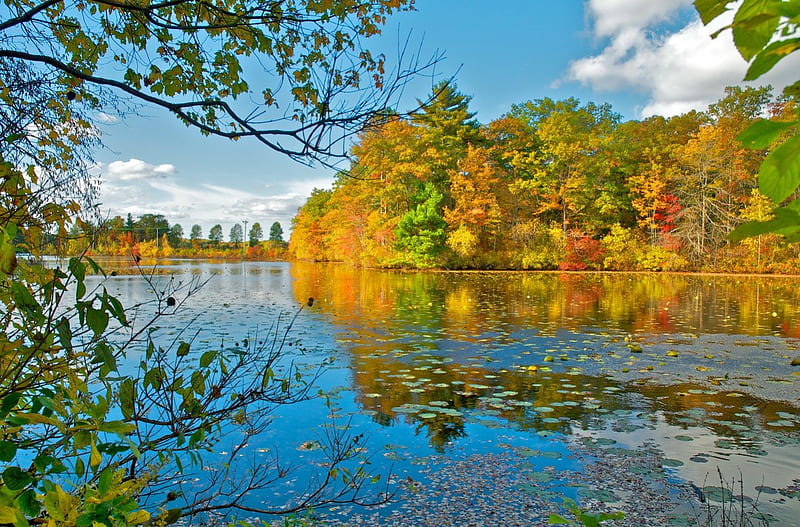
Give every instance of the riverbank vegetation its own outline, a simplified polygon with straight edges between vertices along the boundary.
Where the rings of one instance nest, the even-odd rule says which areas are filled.
[[[745,149],[736,138],[761,116],[790,120],[798,103],[791,97],[773,97],[770,88],[728,88],[723,97],[704,112],[623,122],[608,104],[585,103],[573,98],[563,100],[539,99],[515,105],[505,115],[485,125],[478,122],[469,108],[470,98],[444,82],[435,88],[433,99],[418,114],[375,126],[362,133],[352,152],[354,160],[349,170],[339,173],[332,190],[315,190],[294,220],[289,253],[297,258],[386,267],[520,269],[792,272],[798,268],[800,252],[772,233],[733,242],[728,235],[743,222],[770,219],[774,204],[758,190],[757,172],[767,150]]]

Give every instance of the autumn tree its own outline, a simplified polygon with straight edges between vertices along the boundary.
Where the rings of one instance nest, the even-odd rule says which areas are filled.
[[[331,190],[317,189],[315,188],[306,202],[300,209],[297,214],[292,220],[292,234],[289,245],[289,252],[294,258],[318,261],[324,261],[328,257],[324,230],[321,225],[322,219],[328,211],[328,203],[333,193]]]

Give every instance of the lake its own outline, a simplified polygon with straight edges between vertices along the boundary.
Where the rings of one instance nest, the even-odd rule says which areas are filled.
[[[175,260],[160,262],[157,280],[213,277],[203,289],[191,297],[183,314],[161,322],[161,338],[168,339],[188,322],[201,331],[196,344],[213,347],[283,323],[312,297],[313,307],[305,307],[291,328],[292,359],[309,373],[326,359],[334,359],[316,383],[328,396],[277,410],[269,432],[251,440],[241,456],[275,453],[300,465],[293,475],[277,482],[272,493],[250,497],[254,504],[287,504],[301,494],[315,462],[313,448],[324,434],[322,426],[331,422],[363,436],[371,471],[392,476],[388,483],[427,490],[457,479],[453,469],[466,459],[479,464],[512,456],[524,461],[525,482],[514,482],[514,489],[549,503],[564,495],[589,504],[604,503],[620,508],[638,496],[622,487],[628,475],[641,485],[659,485],[673,502],[687,501],[675,489],[689,489],[713,502],[725,502],[725,487],[742,485],[747,508],[756,502],[759,521],[793,522],[800,510],[800,368],[791,364],[800,354],[800,278],[672,274],[476,272],[402,272],[353,269],[345,266],[304,263],[218,263]],[[123,272],[107,279],[106,287],[128,304],[145,301],[153,294],[141,277]],[[334,508],[329,517],[342,520],[358,513],[386,517],[403,509],[402,501],[372,512],[350,507]],[[684,506],[684,513],[670,513],[673,525],[689,524],[695,511]],[[126,262],[104,261],[105,269],[125,271]],[[224,441],[208,462],[226,454]],[[588,477],[599,466],[606,475]]]

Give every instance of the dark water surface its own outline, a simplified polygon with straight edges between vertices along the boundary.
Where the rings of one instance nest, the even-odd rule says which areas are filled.
[[[166,338],[194,318],[203,346],[218,346],[223,339],[238,340],[274,323],[313,297],[315,303],[300,314],[292,330],[298,360],[310,371],[326,357],[336,358],[317,383],[330,397],[278,410],[271,431],[249,443],[253,453],[280,452],[303,463],[314,453],[308,450],[332,416],[366,437],[373,472],[395,474],[393,481],[420,480],[447,460],[511,447],[528,454],[533,465],[580,471],[580,463],[565,449],[568,442],[607,445],[615,455],[650,445],[664,457],[663,469],[673,480],[690,481],[700,488],[719,485],[719,474],[743,481],[745,495],[759,500],[759,510],[783,522],[800,515],[800,368],[790,364],[800,353],[800,278],[655,274],[509,273],[411,273],[359,270],[337,265],[270,263],[222,263],[161,261],[158,280],[215,276],[190,302],[184,315],[161,323]],[[152,293],[141,277],[122,273],[108,279],[107,287],[127,304],[147,300]],[[303,490],[304,468],[265,496],[254,496],[255,502],[286,503]],[[560,481],[557,492],[579,499],[591,497],[590,490]],[[126,266],[112,261],[104,263],[108,271]],[[613,503],[614,496],[599,497]]]

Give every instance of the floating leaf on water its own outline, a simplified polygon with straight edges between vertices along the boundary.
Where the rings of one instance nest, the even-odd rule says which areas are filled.
[[[678,357],[679,355],[679,353],[677,351],[671,350],[666,353],[666,355],[669,357]]]
[[[693,456],[689,458],[689,460],[698,463],[707,463],[708,461],[707,457],[697,455],[699,456]]]
[[[682,441],[687,442],[692,441],[695,439],[691,437],[686,435],[677,435],[673,438],[680,441]]]
[[[547,413],[552,412],[555,410],[551,407],[547,406],[539,406],[534,408],[534,410],[540,413]]]
[[[548,483],[554,479],[553,475],[547,472],[534,471],[532,472],[526,473],[526,477],[530,480],[539,483]]]
[[[724,503],[730,503],[733,499],[733,493],[728,489],[724,487],[714,486],[707,486],[702,488],[703,492],[708,500],[713,501]]]
[[[430,419],[434,418],[438,415],[437,414],[432,412],[424,412],[417,415],[420,419]]]
[[[732,441],[728,439],[719,439],[715,440],[714,445],[718,448],[731,449],[735,447],[735,443]]]
[[[382,395],[379,393],[368,393],[363,395],[365,396],[363,397],[370,398],[380,398]]]
[[[544,357],[543,361],[546,362],[554,362],[554,357],[550,355],[548,355]]]
[[[419,388],[413,388],[408,391],[411,393],[421,393],[425,392],[425,389]]]
[[[767,422],[767,426],[768,425],[775,427],[794,427],[795,423],[791,421],[787,420],[779,420],[775,421]]]
[[[559,423],[560,421],[560,419],[551,417],[547,417],[542,419],[542,422],[548,424],[552,424]]]
[[[597,489],[582,488],[578,492],[584,499],[593,499],[605,503],[613,503],[621,501],[621,498],[609,490],[603,489]]]
[[[685,464],[681,461],[676,459],[671,459],[667,458],[662,461],[662,465],[665,467],[679,467],[684,465]]]
[[[755,489],[758,492],[764,494],[777,494],[778,492],[776,488],[760,485],[762,486],[756,486]]]

